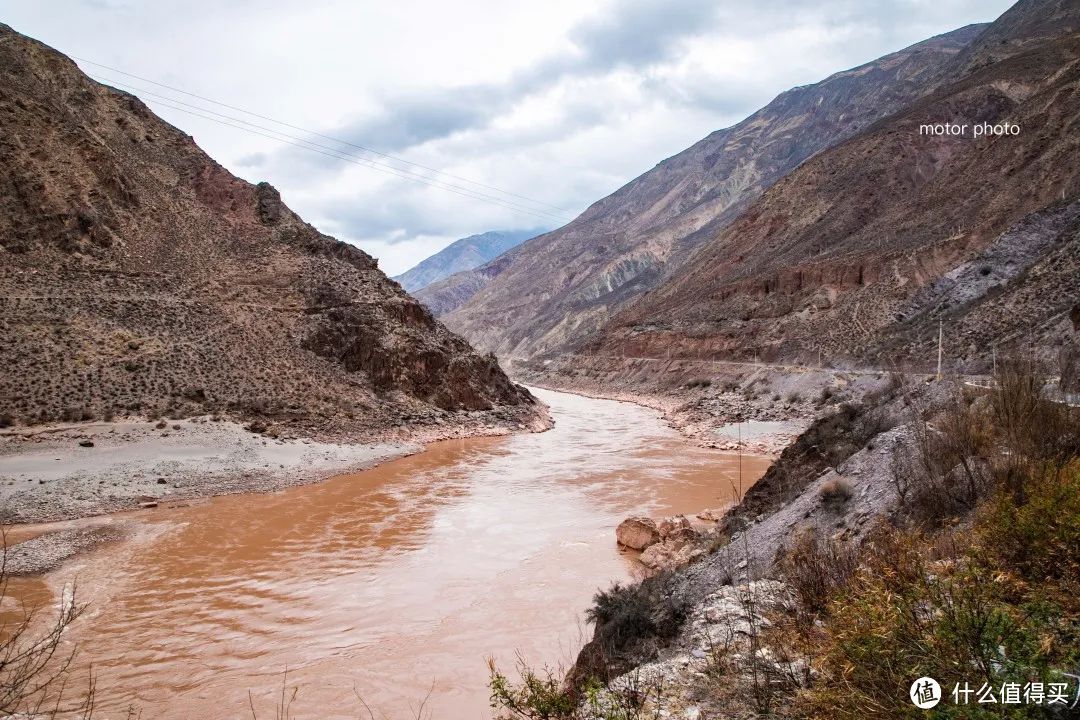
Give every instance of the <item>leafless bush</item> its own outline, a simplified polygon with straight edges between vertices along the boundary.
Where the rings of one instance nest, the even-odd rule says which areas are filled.
[[[1071,343],[1064,346],[1059,353],[1058,365],[1059,373],[1059,386],[1063,393],[1073,393],[1080,392],[1080,347]]]
[[[1047,395],[1048,378],[1033,360],[1013,357],[1002,360],[995,378],[996,391],[993,402],[993,415],[1002,435],[1004,450],[997,459],[996,468],[1000,480],[1018,505],[1025,503],[1027,479],[1041,478],[1048,473],[1056,476],[1069,460],[1080,453],[1080,419],[1077,412],[1066,403],[1056,401]]]
[[[95,683],[91,675],[87,681],[87,689],[76,695],[70,695],[68,686],[73,676],[74,648],[65,651],[62,645],[62,634],[82,613],[86,606],[76,602],[76,587],[64,588],[58,613],[52,618],[42,617],[35,609],[24,609],[20,617],[6,618],[0,623],[0,717],[22,717],[46,720],[61,717],[88,719],[93,715]],[[8,597],[7,550],[6,535],[0,532],[3,543],[3,555],[0,561],[0,607]]]
[[[938,523],[943,519],[973,508],[989,487],[990,479],[987,469],[993,438],[987,430],[987,420],[960,388],[956,388],[944,407],[935,412],[913,396],[909,396],[909,438],[898,440],[894,446],[891,471],[894,486],[907,518],[918,523]]]
[[[858,552],[850,543],[841,543],[830,539],[822,540],[817,533],[809,530],[799,534],[790,547],[781,552],[778,562],[778,568],[787,584],[791,587],[803,607],[815,613],[824,612],[830,598],[850,583],[858,568]]]

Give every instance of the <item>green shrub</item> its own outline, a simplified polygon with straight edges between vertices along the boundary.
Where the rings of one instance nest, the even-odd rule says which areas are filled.
[[[1074,461],[1060,473],[1048,473],[1026,484],[1024,504],[1017,505],[1010,494],[1000,491],[984,510],[979,522],[981,545],[989,562],[1014,572],[1024,579],[1035,582],[1051,580],[1075,586],[1080,591],[1080,461]]]
[[[913,679],[925,675],[936,678],[946,693],[957,683],[1000,685],[1004,682],[1058,681],[1080,661],[1080,585],[1080,463],[1074,461],[1060,473],[1027,483],[1022,505],[1004,488],[980,509],[971,534],[973,541],[956,559],[929,560],[935,537],[920,531],[884,530],[866,545],[859,571],[824,604],[825,638],[817,664],[819,677],[797,703],[802,716],[816,718],[888,718],[923,717],[906,698],[907,687]],[[1043,717],[1046,707],[953,705],[949,697],[936,709],[936,717]],[[827,589],[799,592],[819,607]]]
[[[535,671],[519,658],[517,667],[521,682],[515,685],[498,668],[493,660],[489,660],[489,673],[490,703],[500,719],[541,720],[559,720],[573,717],[576,710],[576,699],[564,689],[564,683],[553,668],[546,667],[540,672]]]

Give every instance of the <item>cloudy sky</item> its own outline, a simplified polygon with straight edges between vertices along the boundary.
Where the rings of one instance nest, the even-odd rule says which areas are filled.
[[[216,159],[247,180],[273,182],[293,209],[324,231],[368,249],[391,275],[402,271],[457,238],[486,230],[559,226],[598,199],[712,131],[737,122],[787,88],[807,83],[967,23],[990,21],[1012,4],[1007,0],[550,0],[543,2],[404,0],[5,0],[0,20],[75,57],[89,74],[140,95],[156,112],[187,132]]]

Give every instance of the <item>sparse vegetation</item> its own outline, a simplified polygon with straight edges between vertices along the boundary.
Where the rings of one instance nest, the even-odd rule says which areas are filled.
[[[0,715],[7,717],[30,718],[49,720],[60,717],[89,720],[94,710],[95,683],[92,675],[87,676],[85,689],[73,690],[76,679],[73,667],[76,649],[65,649],[62,639],[66,629],[83,613],[85,606],[77,601],[75,586],[63,588],[59,610],[51,617],[45,617],[35,608],[7,611],[8,585],[6,536],[2,538],[3,554],[0,560],[0,604],[5,610],[0,626]]]
[[[831,479],[821,485],[819,492],[822,502],[827,506],[834,508],[841,506],[851,498],[853,492],[850,484],[842,479]]]
[[[668,582],[670,574],[661,573],[634,585],[615,584],[607,590],[595,593],[593,606],[586,611],[586,618],[594,627],[594,638],[586,646],[579,660],[579,682],[594,677],[606,681],[614,674],[628,669],[640,662],[655,656],[658,649],[676,635],[686,617],[687,607],[672,595]]]
[[[815,532],[805,530],[779,558],[778,567],[783,578],[793,590],[800,601],[802,607],[814,613],[820,613],[826,610],[830,600],[837,592],[850,584],[858,568],[858,552],[848,544],[829,539],[823,539]]]
[[[1046,397],[1045,382],[1031,364],[1008,361],[997,378],[994,391],[981,397],[954,396],[924,426],[914,423],[919,439],[910,464],[902,465],[897,474],[906,476],[904,527],[882,525],[862,547],[855,562],[845,550],[803,537],[789,550],[780,567],[814,622],[789,622],[788,633],[814,661],[818,674],[808,688],[793,697],[792,715],[813,718],[909,717],[912,708],[903,691],[914,678],[928,674],[948,691],[958,683],[1000,685],[1004,682],[1059,681],[1080,662],[1080,467],[1080,428],[1075,411]],[[994,705],[993,717],[1043,717],[1046,707]],[[980,717],[978,707],[952,705],[943,717]],[[941,521],[966,516],[970,531],[958,533]],[[929,511],[936,502],[945,510]]]

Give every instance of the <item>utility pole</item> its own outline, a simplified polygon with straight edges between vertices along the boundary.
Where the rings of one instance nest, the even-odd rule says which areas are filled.
[[[742,419],[740,414],[737,424],[738,450],[738,470],[739,494],[738,501],[741,502],[743,489],[742,454],[741,423]]]
[[[938,348],[937,369],[937,373],[936,377],[939,382],[942,378],[942,368],[943,346],[943,321],[939,319],[939,339]]]

